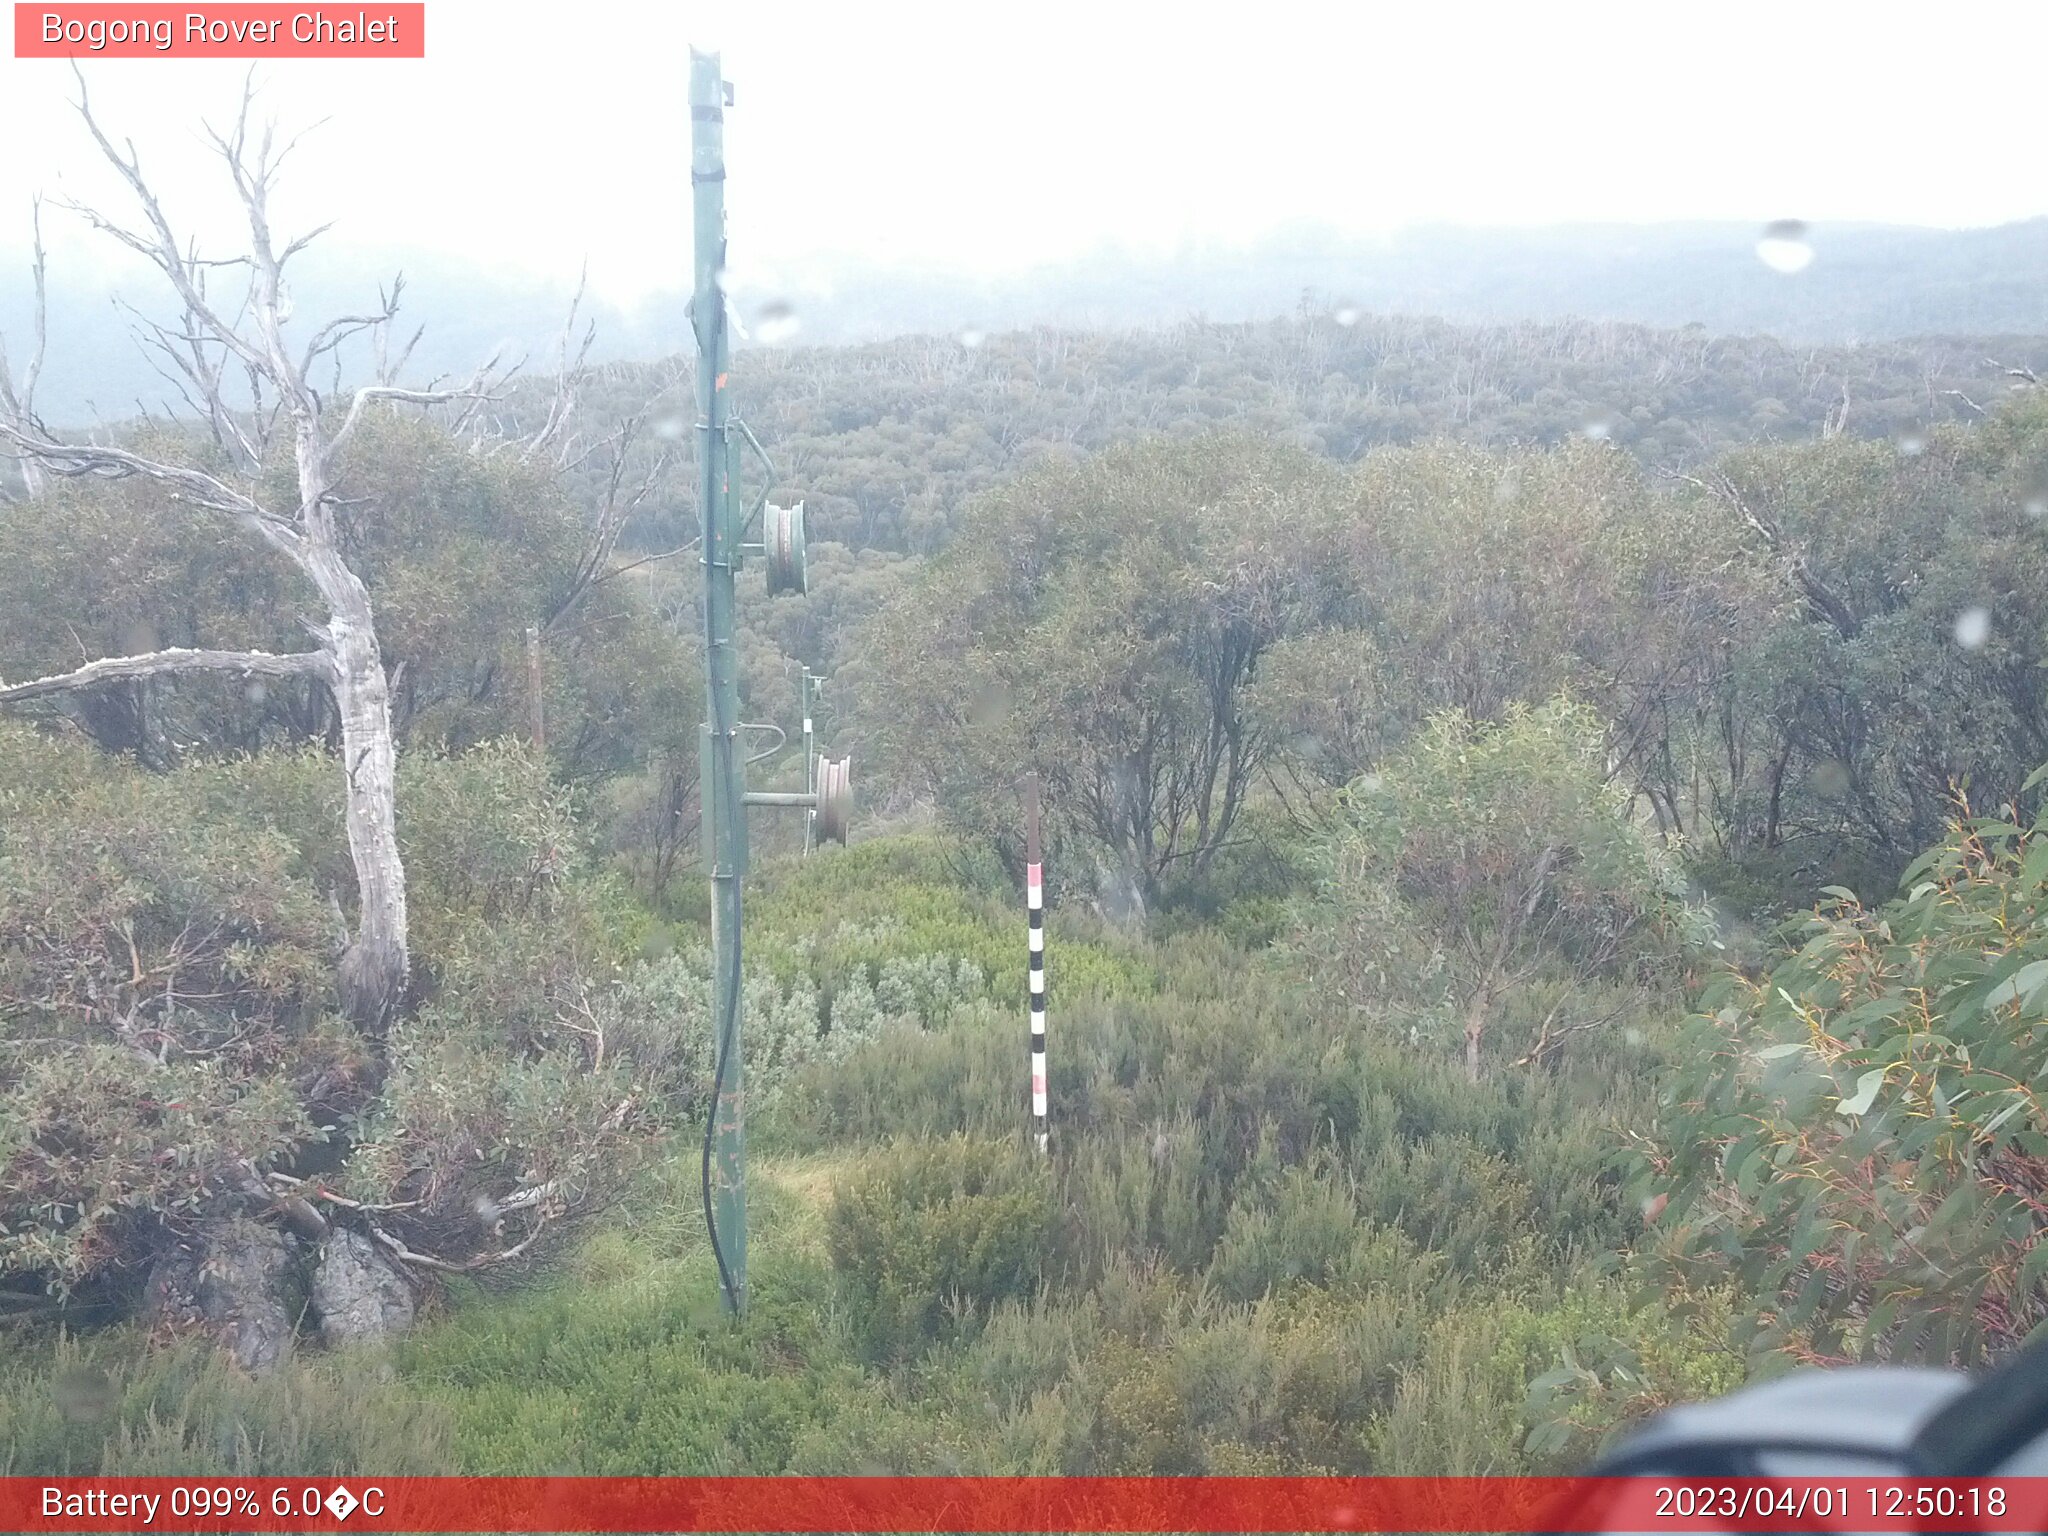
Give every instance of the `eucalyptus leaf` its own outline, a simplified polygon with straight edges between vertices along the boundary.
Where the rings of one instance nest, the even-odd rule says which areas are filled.
[[[2015,1002],[2030,1006],[2035,998],[2048,984],[2048,958],[2027,963],[1992,989],[1986,999],[1986,1007],[1996,1008]]]
[[[1761,1049],[1755,1053],[1759,1061],[1772,1061],[1781,1059],[1799,1052],[1810,1051],[1814,1048],[1809,1042],[1790,1042]]]

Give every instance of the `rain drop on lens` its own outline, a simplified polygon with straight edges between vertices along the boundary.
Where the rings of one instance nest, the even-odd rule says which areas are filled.
[[[1915,457],[1925,452],[1928,445],[1926,435],[1916,430],[1909,429],[1900,433],[1896,440],[1896,446],[1901,454],[1908,457]]]
[[[979,329],[969,328],[961,331],[958,338],[962,346],[970,350],[977,349],[985,342],[985,333]]]
[[[762,306],[755,318],[756,335],[764,344],[775,345],[792,339],[801,327],[792,305],[784,301],[774,300]]]
[[[2048,515],[2048,467],[2031,471],[2022,481],[2019,490],[2022,511],[2030,519],[2039,520]]]
[[[1348,328],[1355,325],[1361,317],[1361,312],[1354,306],[1343,306],[1334,311],[1333,318],[1338,325]]]
[[[1808,238],[1808,227],[1803,221],[1794,219],[1776,220],[1767,225],[1755,248],[1758,258],[1773,271],[1789,275],[1803,271],[1813,260],[1814,252]]]
[[[1980,607],[1972,607],[1962,611],[1955,620],[1954,633],[1956,641],[1963,649],[1973,651],[1980,649],[1987,643],[1990,633],[1990,615],[1987,609]]]
[[[60,1372],[52,1384],[52,1395],[66,1419],[74,1423],[82,1423],[105,1417],[113,1406],[115,1394],[112,1381],[103,1371],[87,1366],[77,1366]]]
[[[970,704],[970,717],[974,723],[985,728],[998,725],[1008,720],[1014,710],[1014,701],[1008,688],[999,682],[988,685],[977,692]]]
[[[1613,435],[1613,426],[1610,420],[1599,418],[1585,423],[1581,430],[1583,436],[1592,441],[1603,442],[1610,440]]]
[[[657,419],[653,424],[652,429],[655,436],[664,441],[677,441],[684,435],[685,421],[680,415],[669,415]]]

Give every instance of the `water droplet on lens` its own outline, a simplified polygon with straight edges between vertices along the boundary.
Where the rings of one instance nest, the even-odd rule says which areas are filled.
[[[1820,761],[1813,770],[1811,781],[1814,792],[1824,797],[1831,798],[1842,796],[1849,791],[1852,781],[1847,765],[1839,758],[1829,757]]]
[[[986,338],[985,333],[979,329],[969,328],[960,331],[958,338],[962,346],[970,350],[977,349],[982,346]]]
[[[1340,307],[1334,311],[1333,317],[1337,324],[1344,327],[1354,326],[1361,319],[1361,312],[1357,307],[1347,305]]]
[[[677,441],[684,435],[686,424],[683,417],[673,414],[657,418],[652,425],[652,431],[657,438],[666,441]]]
[[[1981,606],[1964,609],[1957,617],[1954,628],[1955,641],[1964,649],[1974,651],[1982,648],[1987,642],[1990,634],[1991,622],[1989,611]]]
[[[754,324],[756,333],[761,342],[767,345],[776,345],[792,339],[801,327],[792,305],[785,301],[772,299],[757,311]]]
[[[1604,442],[1612,439],[1614,428],[1612,421],[1607,418],[1595,418],[1585,423],[1581,430],[1583,436],[1592,441]]]
[[[2028,518],[2038,520],[2048,515],[2048,466],[2039,466],[2030,470],[2022,479],[2018,488],[2022,510]]]
[[[1007,721],[1015,706],[1008,687],[996,680],[979,690],[970,702],[970,716],[974,724],[983,727],[992,727]]]
[[[1915,457],[1926,451],[1928,441],[1924,433],[1910,428],[1901,432],[1896,439],[1897,450],[1904,456]]]
[[[60,1372],[52,1384],[52,1394],[65,1418],[72,1423],[83,1423],[104,1417],[113,1406],[115,1394],[113,1383],[104,1371],[89,1366],[76,1366]]]
[[[1774,221],[1766,226],[1755,248],[1758,258],[1773,271],[1789,275],[1803,271],[1813,260],[1814,252],[1808,238],[1808,227],[1803,221],[1792,219]]]
[[[1321,738],[1310,732],[1296,732],[1289,736],[1286,742],[1287,750],[1306,761],[1319,761],[1327,754],[1327,747]]]

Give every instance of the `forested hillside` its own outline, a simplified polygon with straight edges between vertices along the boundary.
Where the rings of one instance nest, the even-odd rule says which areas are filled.
[[[1675,330],[1696,324],[1717,336],[1770,335],[1806,347],[1934,337],[2036,337],[2048,331],[2048,220],[1954,230],[1865,224],[1819,225],[1810,230],[1812,265],[1790,276],[1757,260],[1758,226],[1723,223],[1498,228],[1421,227],[1365,238],[1312,222],[1237,245],[1139,253],[1111,248],[997,277],[906,265],[814,260],[784,266],[735,287],[735,306],[766,351],[789,343],[850,347],[916,334],[952,335],[1052,328],[1096,332],[1265,321],[1313,295],[1323,309],[1438,318],[1459,323],[1622,322]],[[460,372],[497,346],[547,358],[574,285],[462,263],[436,251],[323,245],[310,251],[297,288],[309,311],[347,311],[361,294],[360,273],[404,271],[412,293],[410,312],[428,324],[416,354],[425,376]],[[50,361],[44,397],[54,420],[118,419],[165,396],[164,381],[128,343],[125,317],[105,304],[99,287],[60,269],[51,272],[50,301],[56,331],[78,341]],[[685,271],[679,263],[674,286],[627,301],[591,301],[602,362],[659,357],[687,333]],[[0,332],[24,333],[28,293],[0,290]],[[602,286],[608,253],[592,249],[593,274]]]
[[[1446,437],[1486,447],[1551,445],[1577,436],[1617,444],[1653,471],[1688,468],[1741,443],[1844,435],[1919,440],[1941,422],[1976,420],[2020,385],[2010,370],[2048,367],[2048,344],[2035,337],[1957,337],[1847,346],[1802,346],[1765,338],[1585,321],[1473,325],[1305,305],[1290,319],[1241,324],[1190,322],[1158,330],[1029,332],[912,337],[848,348],[774,347],[747,352],[746,417],[775,453],[785,486],[806,494],[820,536],[853,548],[929,553],[945,541],[962,501],[1047,452],[1086,452],[1144,434],[1255,431],[1348,463],[1377,447]],[[584,409],[614,424],[659,400],[649,435],[678,437],[687,417],[687,376],[677,363],[605,366],[584,390]],[[693,491],[685,465],[664,488],[676,527],[690,524]],[[550,391],[537,383],[515,424],[541,419]]]
[[[852,845],[799,856],[791,823],[756,823],[743,998],[755,1213],[751,1311],[726,1321],[696,1207],[710,1064],[708,917],[695,841],[701,665],[685,375],[614,363],[509,387],[318,389],[292,349],[202,314],[271,384],[279,415],[222,409],[63,439],[24,411],[3,420],[18,468],[0,513],[0,1472],[1476,1472],[1567,1469],[1642,1413],[1802,1362],[1993,1359],[2047,1317],[2048,1120],[2035,1089],[2048,996],[2048,445],[2047,339],[1817,347],[1599,322],[1466,326],[1309,307],[1286,320],[1108,332],[1046,330],[743,353],[734,388],[813,527],[810,591],[769,596],[743,574],[745,718],[795,726],[797,666],[826,671],[824,740],[853,753],[863,815]],[[1019,776],[1045,790],[1052,1017],[1050,1154],[1027,1139]],[[189,259],[167,244],[159,265],[197,311]],[[788,749],[753,768],[762,788],[802,778]]]

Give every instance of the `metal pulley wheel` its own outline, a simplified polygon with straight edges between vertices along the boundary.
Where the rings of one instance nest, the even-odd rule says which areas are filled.
[[[807,593],[806,558],[803,506],[801,501],[790,508],[767,503],[763,512],[763,542],[765,554],[767,591],[772,595],[784,592]]]
[[[844,846],[847,842],[852,806],[850,774],[850,758],[833,759],[825,758],[819,761],[817,790],[816,831],[819,840],[833,840]]]

